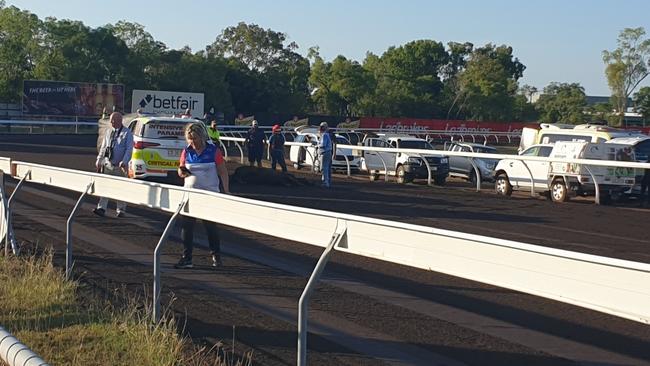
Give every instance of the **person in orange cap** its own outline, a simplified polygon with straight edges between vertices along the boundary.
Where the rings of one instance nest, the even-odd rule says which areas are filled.
[[[281,131],[281,126],[277,124],[272,127],[272,134],[269,140],[270,151],[272,163],[271,164],[271,168],[275,171],[277,163],[279,163],[283,173],[287,173],[287,169],[284,157],[284,148],[286,140]]]

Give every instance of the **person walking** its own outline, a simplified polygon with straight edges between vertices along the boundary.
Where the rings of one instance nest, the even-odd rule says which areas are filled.
[[[120,112],[113,112],[110,116],[110,120],[111,128],[106,130],[95,164],[97,172],[115,176],[128,177],[127,169],[132,155],[133,145],[133,138],[132,133],[129,128],[123,126],[123,118]],[[105,216],[109,199],[102,197],[99,202],[93,213],[101,217]],[[124,217],[126,210],[126,202],[117,201],[116,206],[116,217]]]
[[[266,141],[266,136],[262,130],[258,126],[258,122],[254,119],[251,124],[251,127],[248,132],[245,142],[248,148],[248,154],[249,166],[253,166],[254,162],[257,162],[257,167],[261,168],[262,166],[261,161],[263,156],[264,148]]]
[[[331,136],[328,130],[328,124],[325,122],[321,122],[319,129],[319,142],[317,146],[318,150],[318,154],[322,173],[322,186],[326,188],[331,188],[331,175],[332,155],[332,151],[333,145]]]
[[[286,140],[281,131],[281,126],[277,124],[272,127],[272,134],[269,140],[270,152],[272,161],[271,166],[272,170],[276,170],[276,165],[279,163],[283,173],[287,173],[287,168],[286,163],[284,157],[284,148]]]
[[[640,207],[647,207],[650,203],[650,169],[645,169],[643,177],[641,182],[640,203]],[[647,163],[650,163],[650,156],[648,156]]]
[[[209,139],[204,123],[190,123],[185,130],[185,136],[188,146],[182,151],[179,163],[178,174],[184,181],[184,187],[207,190],[214,192],[220,192],[220,182],[223,186],[223,192],[229,195],[229,174],[222,153]],[[194,228],[197,219],[182,215],[181,234],[184,248],[181,258],[174,268],[193,268],[192,255],[193,250]],[[220,234],[217,225],[213,222],[202,220],[207,233],[213,267],[218,267],[222,265],[220,250]]]

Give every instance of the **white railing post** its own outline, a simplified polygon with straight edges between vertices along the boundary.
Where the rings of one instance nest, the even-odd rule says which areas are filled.
[[[94,185],[94,182],[91,182],[86,189],[79,198],[76,203],[67,220],[66,225],[66,264],[65,275],[66,281],[70,279],[72,268],[72,226],[74,218],[83,200],[88,193]]]
[[[427,169],[428,174],[427,175],[427,183],[430,187],[432,178],[431,168],[429,163],[425,157],[424,157],[420,154],[416,154],[416,156],[420,157],[424,163]]]
[[[347,156],[347,155],[344,154],[343,156],[346,162],[347,170],[347,177],[349,178],[351,175],[350,161],[349,160]]]
[[[307,326],[308,314],[308,306],[309,300],[320,277],[329,259],[334,248],[340,243],[347,231],[347,226],[345,221],[341,220],[337,220],[336,228],[328,244],[319,259],[303,291],[299,300],[298,313],[298,333],[297,356],[297,366],[306,366],[308,324]]]
[[[535,195],[535,183],[533,174],[528,165],[524,160],[520,160],[528,172],[530,176],[531,184],[531,189],[530,194],[531,192],[531,197],[534,197]]]
[[[600,192],[599,185],[594,174],[592,172],[588,165],[583,165],[586,169],[589,174],[590,174],[591,178],[594,183],[595,189],[595,203],[599,205],[600,205],[601,202],[600,197]]]
[[[228,153],[227,149],[225,145],[221,140],[220,138],[219,140],[218,140],[220,144],[223,149],[224,153],[224,157],[227,161],[228,157]]]
[[[16,186],[7,202],[7,226],[5,236],[5,257],[8,257],[9,253],[9,246],[11,245],[13,249],[14,255],[18,254],[17,244],[13,235],[12,220],[12,216],[13,204],[15,196],[31,173],[31,170],[28,170],[24,176],[19,182]]]
[[[468,159],[473,168],[474,174],[475,172],[476,182],[476,191],[480,193],[481,187],[481,182],[482,178],[478,167],[475,162],[473,157],[469,157]]]
[[[160,308],[161,280],[160,278],[161,266],[161,254],[162,246],[169,234],[176,220],[180,213],[184,208],[188,201],[188,197],[184,197],[177,209],[168,222],[162,234],[154,251],[154,274],[153,297],[153,319],[154,323],[158,323],[161,317]]]
[[[5,184],[4,177],[4,172],[0,170],[0,200],[1,208],[0,215],[0,245],[5,235],[5,230],[8,230],[8,222],[7,205]]]

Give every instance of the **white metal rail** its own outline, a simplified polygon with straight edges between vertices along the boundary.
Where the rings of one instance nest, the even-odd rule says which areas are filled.
[[[0,326],[0,357],[4,362],[10,366],[48,366],[48,364],[32,351],[27,346],[23,344],[9,332]]]
[[[609,258],[476,235],[390,221],[260,201],[245,198],[174,186],[23,162],[11,162],[9,170],[15,178],[24,178],[26,182],[65,188],[82,194],[90,188],[87,194],[105,197],[173,213],[180,209],[180,214],[281,238],[422,269],[438,272],[548,298],[644,323],[650,324],[650,264]],[[324,254],[301,302],[304,306],[329,255]],[[299,317],[305,321],[298,339],[301,339],[299,355],[303,357],[306,347],[306,307],[301,305]],[[611,164],[647,168],[650,164],[570,160],[591,165]],[[159,266],[159,258],[154,258],[155,266]],[[154,293],[155,303],[160,298]]]

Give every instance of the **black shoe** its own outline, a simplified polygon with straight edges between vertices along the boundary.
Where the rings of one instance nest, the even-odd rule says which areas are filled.
[[[193,268],[192,260],[184,257],[181,257],[181,258],[177,264],[173,266],[175,267],[173,268],[180,269]]]
[[[117,211],[115,217],[120,218],[121,218],[125,217],[125,213],[122,211]]]
[[[215,267],[219,267],[223,266],[223,264],[220,255],[212,255],[212,266]]]
[[[94,208],[92,212],[96,215],[102,217],[106,216],[105,215],[105,210],[101,208]]]

